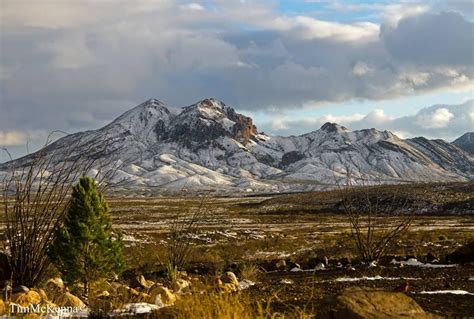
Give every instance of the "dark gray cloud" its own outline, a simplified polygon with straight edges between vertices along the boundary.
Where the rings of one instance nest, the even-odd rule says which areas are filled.
[[[412,63],[418,65],[461,65],[472,66],[474,63],[474,46],[473,42],[474,28],[474,24],[465,20],[459,13],[451,12],[444,12],[437,14],[433,14],[429,13],[410,17],[400,20],[396,27],[388,27],[382,28],[381,37],[391,55],[396,59],[408,63]]]
[[[405,5],[390,7],[397,19],[377,24],[368,22],[344,23],[323,21],[308,17],[287,16],[277,12],[269,5],[261,2],[219,1],[192,4],[181,1],[137,1],[57,3],[53,6],[48,2],[2,2],[0,57],[0,137],[0,144],[10,144],[33,132],[61,129],[69,132],[101,126],[131,107],[150,97],[156,97],[173,106],[187,105],[204,97],[214,96],[243,111],[288,109],[319,102],[339,102],[354,99],[389,99],[436,90],[472,88],[473,68],[472,23],[460,14],[422,10]]]

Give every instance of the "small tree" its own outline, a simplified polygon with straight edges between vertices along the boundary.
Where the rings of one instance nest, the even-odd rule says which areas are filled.
[[[70,283],[80,282],[84,283],[84,294],[87,298],[90,282],[121,271],[124,265],[122,253],[122,240],[120,235],[113,232],[109,208],[102,194],[97,189],[96,180],[86,177],[82,177],[79,182],[73,189],[70,205],[64,220],[64,227],[56,229],[55,238],[49,251],[49,256],[62,274],[65,280]]]

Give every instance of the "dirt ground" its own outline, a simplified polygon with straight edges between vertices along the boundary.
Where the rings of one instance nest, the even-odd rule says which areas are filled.
[[[273,297],[274,307],[284,312],[290,307],[299,307],[319,314],[328,310],[322,306],[324,296],[336,294],[346,287],[366,287],[377,288],[392,291],[406,281],[409,282],[408,295],[416,300],[424,310],[446,317],[472,317],[474,313],[474,295],[436,294],[420,294],[424,291],[449,290],[463,290],[474,293],[474,265],[466,265],[450,268],[424,268],[409,266],[403,268],[395,267],[379,267],[371,269],[362,269],[350,270],[331,268],[313,272],[275,272],[263,274],[257,284],[249,289],[256,298],[268,300]],[[338,278],[360,278],[367,277],[371,278],[381,276],[379,280],[337,281]],[[291,284],[283,284],[282,280],[294,282]]]
[[[254,265],[253,280],[257,283],[247,291],[261,304],[271,302],[272,309],[284,313],[291,308],[298,307],[312,313],[321,313],[326,311],[322,305],[324,298],[352,286],[394,290],[407,280],[409,286],[407,294],[412,297],[427,311],[448,317],[474,317],[474,265],[463,265],[435,268],[420,266],[403,266],[391,264],[390,259],[405,260],[416,257],[422,263],[427,263],[427,254],[436,257],[438,265],[446,263],[445,256],[474,238],[474,183],[463,184],[420,186],[404,189],[409,194],[422,194],[425,206],[423,212],[414,218],[407,232],[389,246],[381,263],[376,267],[370,268],[360,263],[347,217],[340,208],[340,195],[337,191],[282,195],[271,194],[247,197],[187,197],[111,198],[110,203],[115,226],[124,232],[128,259],[135,271],[154,277],[164,275],[162,271],[170,226],[176,221],[199,213],[199,230],[189,238],[193,246],[193,252],[187,272],[198,276],[211,277],[228,270],[234,271],[242,278],[242,265]],[[382,228],[397,224],[402,217],[393,217],[382,216],[379,221]],[[464,290],[471,294],[423,294],[439,290]],[[329,265],[323,270],[310,270],[325,257],[329,259]],[[286,270],[278,270],[273,266],[280,260],[287,260]],[[291,272],[290,266],[298,263],[303,271]]]

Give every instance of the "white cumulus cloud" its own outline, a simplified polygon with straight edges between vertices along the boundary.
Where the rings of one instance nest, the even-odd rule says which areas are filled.
[[[389,130],[403,138],[419,136],[424,136],[430,138],[443,138],[449,141],[453,140],[468,131],[473,131],[474,127],[474,100],[469,100],[461,104],[455,105],[436,105],[419,110],[416,114],[399,117],[388,116],[383,109],[377,109],[365,115],[357,113],[352,115],[340,116],[329,115],[313,118],[292,120],[290,119],[279,118],[278,122],[278,126],[273,127],[272,123],[263,123],[262,127],[265,132],[269,132],[280,135],[301,134],[318,129],[324,122],[334,122],[346,126],[351,129],[358,129],[375,128],[381,130]]]
[[[417,122],[421,125],[427,128],[442,128],[447,126],[450,121],[454,116],[454,114],[450,112],[447,108],[439,108],[430,113],[423,113],[417,116]]]

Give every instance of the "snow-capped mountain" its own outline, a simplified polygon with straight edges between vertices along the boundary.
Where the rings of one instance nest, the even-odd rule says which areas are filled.
[[[429,140],[422,137],[403,140],[390,132],[371,129],[352,131],[333,123],[326,123],[319,129],[303,135],[286,137],[266,135],[258,132],[251,118],[237,113],[224,103],[211,98],[180,109],[168,107],[156,99],[151,99],[128,111],[103,128],[69,135],[47,146],[43,151],[53,156],[55,161],[60,162],[67,156],[83,156],[106,160],[121,166],[114,178],[122,187],[147,188],[157,187],[161,190],[198,190],[209,189],[219,191],[279,191],[316,189],[346,181],[349,171],[354,180],[394,182],[419,181],[448,181],[473,179],[474,173],[474,158],[456,146],[442,140]],[[0,166],[0,171],[12,165],[20,166],[31,159],[31,155]]]
[[[474,155],[474,132],[467,132],[460,137],[453,141],[453,144],[464,150],[472,155]]]

